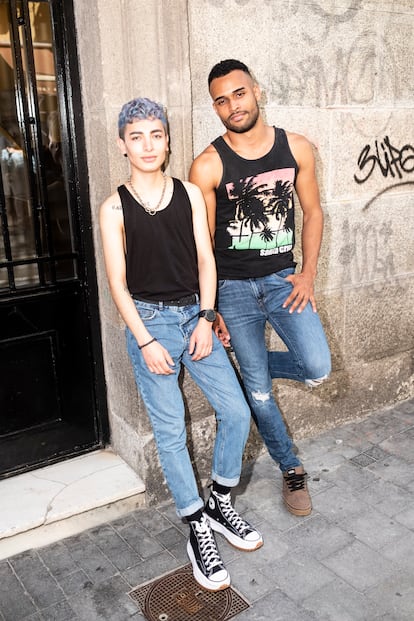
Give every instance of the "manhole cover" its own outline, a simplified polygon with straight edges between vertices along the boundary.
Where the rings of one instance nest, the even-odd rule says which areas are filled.
[[[201,589],[193,577],[191,565],[187,565],[163,576],[136,588],[129,593],[130,597],[140,606],[142,613],[148,621],[227,621],[249,607],[249,603],[231,587],[222,591],[212,592]]]

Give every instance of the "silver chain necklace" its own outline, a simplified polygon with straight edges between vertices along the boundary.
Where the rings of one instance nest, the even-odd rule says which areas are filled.
[[[143,200],[140,196],[135,187],[134,187],[130,178],[128,182],[134,196],[148,214],[152,216],[156,215],[161,205],[164,198],[166,189],[167,181],[167,176],[163,172],[163,186],[161,196],[156,206],[152,207],[149,203]]]

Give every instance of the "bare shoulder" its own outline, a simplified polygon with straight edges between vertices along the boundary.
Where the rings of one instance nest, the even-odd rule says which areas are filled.
[[[116,192],[110,196],[102,203],[101,208],[101,212],[116,211],[122,211],[122,209],[121,200],[118,192]]]
[[[198,185],[201,179],[205,180],[209,180],[209,182],[215,186],[217,185],[221,178],[222,172],[222,165],[220,156],[214,146],[211,144],[194,159],[190,169],[190,179],[194,180]]]
[[[309,162],[312,162],[314,158],[313,152],[313,148],[312,144],[308,138],[301,134],[286,131],[286,134],[289,146],[293,154],[299,165]]]
[[[183,184],[189,196],[191,203],[195,200],[200,201],[200,199],[203,200],[203,196],[201,190],[195,183],[188,181],[182,181]]]
[[[101,226],[105,223],[118,223],[121,227],[123,223],[123,213],[121,201],[120,197],[118,192],[115,192],[103,202],[100,208],[99,213],[100,220]]]

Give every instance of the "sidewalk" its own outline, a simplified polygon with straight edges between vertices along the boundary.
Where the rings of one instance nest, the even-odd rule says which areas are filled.
[[[245,469],[235,499],[235,507],[263,532],[265,543],[262,549],[250,554],[234,550],[218,535],[218,544],[232,578],[232,586],[250,603],[250,607],[234,617],[235,621],[414,621],[414,398],[394,407],[379,411],[359,422],[348,424],[314,438],[297,442],[299,452],[308,472],[314,510],[308,518],[298,518],[286,512],[281,501],[281,474],[266,454]],[[0,562],[0,621],[140,621],[145,618],[127,593],[134,587],[188,563],[185,548],[188,527],[177,518],[172,503],[150,509],[139,509],[124,517],[42,548],[22,553]]]

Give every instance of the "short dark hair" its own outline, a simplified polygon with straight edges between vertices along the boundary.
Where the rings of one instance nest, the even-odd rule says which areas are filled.
[[[251,74],[247,66],[242,62],[238,60],[232,59],[226,59],[216,64],[211,70],[208,77],[208,86],[210,87],[212,81],[217,78],[224,76],[235,70],[240,70],[246,73],[253,79]]]

